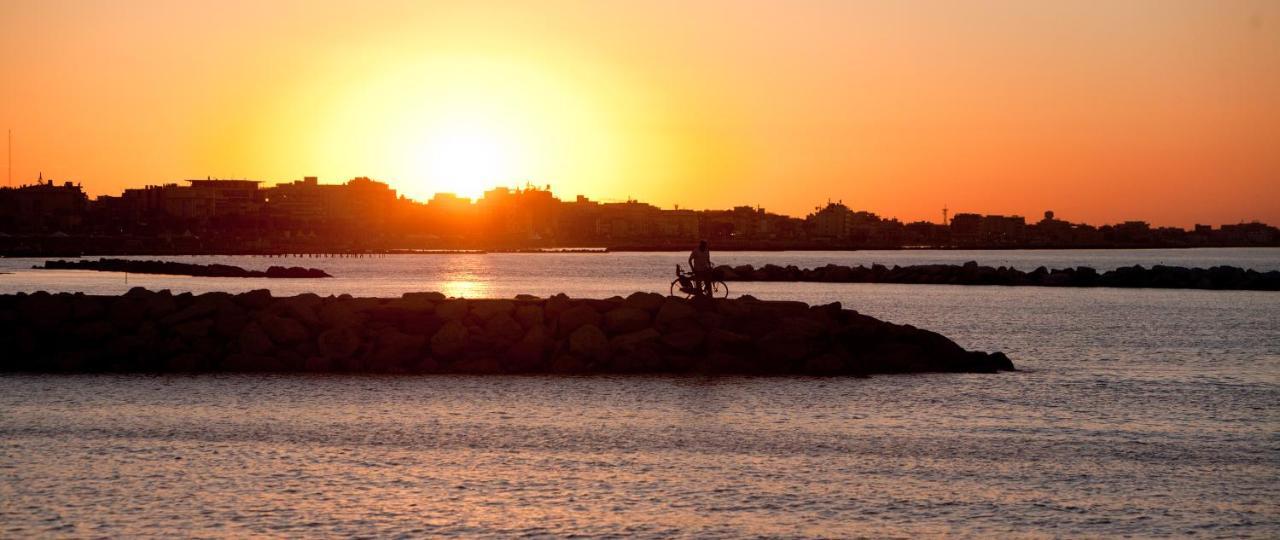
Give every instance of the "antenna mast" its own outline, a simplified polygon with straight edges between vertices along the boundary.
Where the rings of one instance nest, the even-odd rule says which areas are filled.
[[[949,225],[948,218],[948,213],[949,209],[948,209],[945,204],[943,210],[942,208],[943,218],[943,224],[944,226]]]
[[[8,146],[7,169],[7,186],[12,188],[12,130],[11,127],[8,131]]]

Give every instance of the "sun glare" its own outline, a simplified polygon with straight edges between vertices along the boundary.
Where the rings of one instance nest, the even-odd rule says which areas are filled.
[[[475,199],[493,187],[550,184],[562,192],[617,197],[601,179],[620,179],[620,173],[628,170],[622,148],[646,157],[647,163],[661,163],[661,155],[645,139],[633,137],[625,146],[619,140],[642,124],[627,119],[634,88],[608,75],[584,79],[585,70],[565,71],[562,63],[516,58],[462,57],[405,57],[387,54],[380,63],[354,66],[360,76],[347,75],[323,85],[325,92],[312,94],[313,83],[298,91],[309,99],[293,97],[266,114],[276,115],[270,124],[290,128],[262,135],[262,147],[276,145],[280,149],[267,155],[286,155],[292,146],[308,148],[306,160],[289,160],[309,163],[312,170],[329,171],[335,180],[367,175],[387,182],[402,195],[422,202],[441,192]],[[314,110],[327,111],[315,117]]]
[[[493,130],[472,126],[455,127],[442,126],[439,131],[427,137],[419,154],[416,172],[430,185],[435,187],[436,191],[451,192],[464,197],[477,198],[482,195],[483,191],[496,185],[506,185],[515,182],[518,149],[515,142]]]

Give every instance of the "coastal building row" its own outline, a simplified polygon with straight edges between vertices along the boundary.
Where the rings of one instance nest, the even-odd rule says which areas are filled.
[[[914,247],[1008,247],[1262,245],[1280,245],[1280,230],[1258,222],[1217,227],[1198,225],[1192,230],[1155,228],[1140,220],[1099,227],[1059,220],[1051,211],[1032,224],[1023,217],[958,213],[946,223],[905,222],[851,209],[841,201],[827,203],[801,219],[770,212],[758,207],[740,206],[727,210],[666,209],[634,200],[601,203],[582,196],[564,201],[554,197],[549,187],[494,188],[475,201],[442,192],[423,204],[400,196],[385,183],[362,177],[340,184],[321,184],[316,176],[265,187],[256,180],[207,178],[124,190],[119,196],[102,196],[90,201],[78,184],[41,179],[34,184],[15,188],[0,188],[0,234],[11,236],[133,235],[214,239],[266,249],[303,241],[335,246],[458,247],[610,246],[636,248],[678,246],[705,238],[723,247],[795,248]]]
[[[67,182],[56,184],[53,179],[45,180],[42,174],[36,183],[18,188],[0,188],[0,233],[65,233],[77,230],[83,226],[89,206],[89,202],[80,185]]]

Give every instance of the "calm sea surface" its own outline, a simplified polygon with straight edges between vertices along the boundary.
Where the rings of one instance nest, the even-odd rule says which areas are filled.
[[[731,283],[732,293],[820,302],[835,301],[876,317],[937,330],[969,348],[1006,351],[1023,371],[996,375],[879,376],[870,379],[643,377],[63,376],[0,375],[0,537],[328,535],[401,536],[880,536],[956,535],[1280,537],[1280,292],[837,284]],[[271,289],[280,295],[301,292],[390,296],[410,290],[441,290],[453,295],[509,297],[519,293],[606,296],[641,290],[664,291],[681,254],[421,255],[358,259],[173,258],[262,268],[274,264],[315,266],[339,276],[330,280],[228,280],[128,275],[90,272],[24,270],[39,260],[0,259],[0,292],[54,290],[117,293],[135,285],[184,291]],[[1086,264],[1102,269],[1128,264],[1233,265],[1263,270],[1280,269],[1280,249],[1211,250],[780,253],[723,253],[714,258],[726,264],[922,263],[976,261],[1028,269]]]

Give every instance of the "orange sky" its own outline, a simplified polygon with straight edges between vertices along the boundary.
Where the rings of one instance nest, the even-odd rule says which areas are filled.
[[[940,220],[940,209],[1037,216],[1048,208],[1067,220],[1105,223],[1134,218],[1181,226],[1257,219],[1280,225],[1280,1],[882,1],[462,2],[178,1],[0,1],[0,128],[14,129],[14,183],[28,182],[38,174],[81,182],[92,195],[193,177],[247,177],[276,183],[314,174],[331,183],[366,174],[420,200],[439,190],[476,194],[484,185],[549,184],[561,198],[638,199],[668,207],[723,208],[744,203],[799,216],[829,199],[905,220]]]

